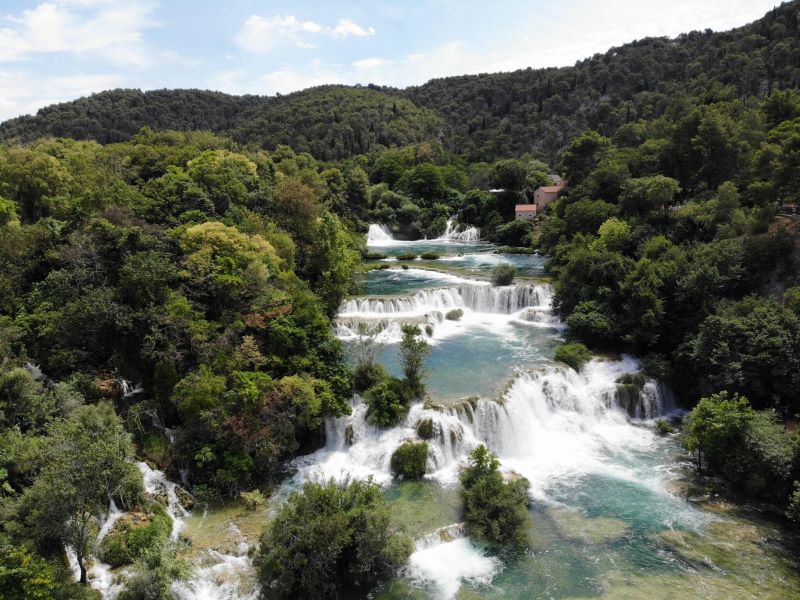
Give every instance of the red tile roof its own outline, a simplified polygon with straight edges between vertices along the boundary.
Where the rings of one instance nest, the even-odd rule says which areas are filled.
[[[560,186],[543,186],[539,188],[539,189],[547,193],[560,192],[563,188]]]
[[[519,212],[534,211],[534,213],[537,209],[537,205],[535,204],[519,204],[521,205],[516,205],[515,210],[515,211]]]

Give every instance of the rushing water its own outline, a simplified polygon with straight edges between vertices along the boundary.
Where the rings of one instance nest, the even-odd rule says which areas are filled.
[[[463,232],[448,224],[449,239],[412,242],[395,241],[384,227],[370,226],[370,248],[441,252],[447,273],[414,268],[373,271],[365,278],[363,295],[343,302],[334,329],[346,344],[355,344],[366,326],[377,328],[384,366],[398,375],[397,350],[401,323],[418,322],[431,346],[427,384],[429,398],[412,406],[403,424],[383,431],[366,423],[366,405],[356,396],[349,416],[326,421],[326,447],[294,461],[296,472],[271,501],[271,506],[253,513],[237,503],[189,514],[180,506],[174,485],[160,472],[140,464],[148,492],[165,497],[174,523],[173,539],[185,536],[192,541],[182,554],[195,567],[187,580],[174,583],[171,593],[180,600],[255,600],[258,591],[249,552],[274,505],[309,478],[371,478],[383,485],[395,525],[414,537],[417,544],[407,566],[391,581],[369,595],[377,600],[476,598],[512,600],[534,598],[796,598],[800,584],[796,562],[783,546],[785,533],[771,524],[725,512],[710,512],[688,501],[679,491],[685,460],[675,438],[656,436],[651,419],[674,410],[670,393],[653,380],[647,381],[638,397],[620,396],[616,380],[641,369],[635,358],[594,359],[579,373],[551,361],[564,330],[551,311],[551,289],[547,284],[524,281],[498,288],[472,276],[504,259],[478,240],[462,241],[451,237]],[[502,470],[510,476],[522,475],[530,481],[529,550],[515,554],[495,553],[465,535],[460,512],[457,475],[468,453],[479,444],[485,444],[500,456]],[[405,440],[418,440],[422,432],[429,443],[428,474],[421,482],[397,482],[390,475],[391,453]],[[539,256],[514,256],[517,266],[525,273],[541,272]],[[106,598],[117,593],[107,569],[94,567]],[[447,314],[458,309],[461,317],[448,319]]]

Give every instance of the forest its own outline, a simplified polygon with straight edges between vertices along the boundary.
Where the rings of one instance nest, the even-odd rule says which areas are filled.
[[[800,86],[800,50],[798,44],[797,1],[783,3],[754,23],[726,32],[696,31],[672,39],[647,37],[580,61],[575,66],[443,78],[410,88],[323,86],[277,97],[237,96],[199,90],[116,90],[41,109],[36,115],[19,117],[0,124],[0,139],[29,141],[46,135],[107,143],[128,140],[146,125],[155,129],[204,130],[230,134],[239,143],[255,143],[270,151],[282,143],[323,160],[339,160],[387,147],[407,145],[425,141],[440,143],[448,150],[473,162],[531,154],[551,164],[573,137],[589,127],[608,137],[623,124],[662,116],[676,95],[701,96],[716,82],[730,88],[737,98],[761,97],[773,91]]]
[[[448,78],[405,90],[327,86],[276,98],[240,97],[201,91],[112,91],[45,109],[0,125],[0,404],[0,596],[11,598],[94,598],[86,584],[86,557],[99,552],[111,565],[133,565],[136,573],[120,598],[169,598],[169,585],[187,569],[166,542],[171,525],[161,502],[146,496],[136,460],[148,461],[183,483],[198,505],[241,496],[257,503],[287,474],[287,461],[324,445],[325,419],[350,414],[353,392],[364,393],[372,425],[389,428],[426,392],[422,374],[428,348],[418,327],[404,327],[400,349],[404,378],[393,377],[369,361],[353,364],[331,326],[342,301],[355,292],[371,255],[363,240],[369,223],[382,223],[399,239],[436,238],[453,216],[494,243],[546,256],[556,311],[569,329],[561,360],[580,370],[585,352],[637,355],[646,373],[670,386],[685,409],[684,440],[700,471],[720,476],[743,500],[763,502],[800,520],[800,443],[789,427],[800,414],[800,281],[797,219],[780,213],[800,199],[800,3],[791,1],[755,23],[726,33],[696,32],[675,39],[640,40],[567,68]],[[386,501],[375,483],[314,482],[291,496],[264,532],[257,562],[262,585],[280,597],[335,597],[339,590],[372,586],[407,561],[412,541],[391,529]],[[522,545],[528,480],[503,481],[496,456],[480,445],[460,476],[466,528],[488,544]],[[534,224],[514,219],[514,205],[527,202],[554,171],[568,180],[567,190]],[[147,521],[93,548],[98,521],[111,500]],[[411,479],[421,475],[419,448],[410,443],[392,458],[392,470]],[[63,547],[73,548],[82,579],[73,583]],[[309,567],[299,558],[310,554],[319,560]]]

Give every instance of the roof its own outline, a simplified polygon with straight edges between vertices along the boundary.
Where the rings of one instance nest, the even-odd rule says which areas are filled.
[[[537,205],[535,204],[518,204],[520,205],[516,205],[515,210],[516,212],[537,211]]]
[[[562,190],[562,186],[543,186],[539,188],[538,189],[543,191],[547,193],[551,193],[558,192]]]

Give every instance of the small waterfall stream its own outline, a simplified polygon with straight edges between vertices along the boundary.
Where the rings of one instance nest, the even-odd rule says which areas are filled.
[[[450,241],[475,242],[480,240],[480,229],[475,227],[469,227],[460,232],[460,225],[452,218],[447,220],[446,229],[443,235],[436,239],[449,242]]]
[[[390,231],[386,226],[378,224],[370,224],[368,229],[367,238],[367,245],[391,241],[394,239]]]

